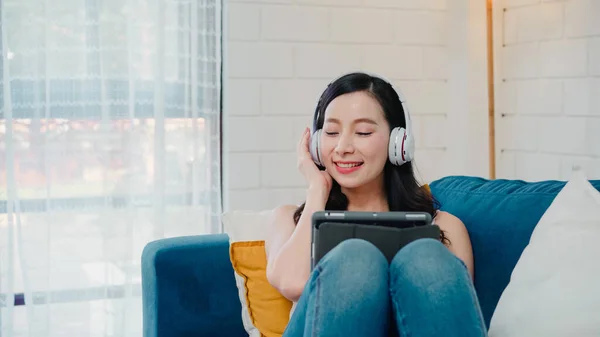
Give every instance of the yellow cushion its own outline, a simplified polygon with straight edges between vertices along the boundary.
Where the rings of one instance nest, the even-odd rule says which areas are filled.
[[[266,268],[267,262],[264,244],[264,241],[243,241],[241,242],[232,242],[230,246],[230,258],[234,271],[243,278],[245,289],[245,305],[248,309],[250,319],[254,327],[260,332],[260,336],[273,337],[282,335],[288,323],[290,313],[292,306],[292,302],[285,298],[273,287],[269,283],[266,277]]]

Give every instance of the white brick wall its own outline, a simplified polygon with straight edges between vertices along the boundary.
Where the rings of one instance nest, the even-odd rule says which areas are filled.
[[[485,35],[469,36],[470,31],[482,31],[485,27],[485,4],[477,0],[469,0],[469,4],[448,8],[449,0],[229,0],[225,5],[224,146],[224,191],[225,209],[265,209],[284,203],[298,203],[303,202],[305,183],[296,168],[295,146],[305,126],[309,126],[318,96],[332,79],[346,72],[363,70],[381,73],[401,88],[407,97],[416,129],[417,145],[417,164],[423,180],[428,181],[454,172],[487,176],[487,150],[485,78]],[[459,66],[451,69],[449,60],[461,59]],[[474,132],[458,131],[465,126]],[[475,160],[475,164],[467,164],[469,159]],[[450,27],[458,27],[453,34]],[[469,62],[483,57],[483,61]]]
[[[499,74],[497,121],[498,178],[515,178],[535,181],[547,179],[568,179],[573,167],[581,167],[590,178],[600,179],[600,22],[596,19],[600,11],[600,1],[596,0],[512,0],[496,1],[501,13],[500,51],[497,58]]]

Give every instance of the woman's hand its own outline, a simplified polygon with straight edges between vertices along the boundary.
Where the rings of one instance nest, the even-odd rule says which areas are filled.
[[[306,128],[302,136],[297,149],[298,157],[298,168],[309,184],[309,190],[320,192],[326,198],[328,197],[332,186],[332,178],[326,170],[321,171],[314,162],[310,154],[309,148],[310,140],[310,129]]]

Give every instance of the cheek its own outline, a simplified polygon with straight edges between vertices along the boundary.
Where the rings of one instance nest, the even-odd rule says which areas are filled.
[[[365,159],[380,161],[385,161],[388,157],[388,149],[389,137],[383,136],[370,137],[356,141],[354,145],[356,151],[360,153]],[[324,137],[321,140],[321,150],[324,158],[329,158],[335,150],[337,143],[336,139]]]
[[[366,141],[362,145],[360,150],[364,156],[374,160],[386,160],[388,156],[388,139],[385,137],[374,137]]]
[[[320,142],[320,146],[321,150],[323,156],[328,157],[334,150],[337,144],[336,144],[335,140],[331,138],[323,137]]]

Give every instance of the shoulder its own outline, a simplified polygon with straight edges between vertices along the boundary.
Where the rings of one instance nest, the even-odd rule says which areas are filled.
[[[452,214],[444,211],[438,211],[436,215],[434,223],[437,224],[444,233],[449,242],[446,244],[451,252],[452,252],[465,263],[472,278],[474,274],[473,256],[470,238],[466,227],[464,224],[459,218]]]
[[[269,233],[265,241],[265,248],[268,254],[273,246],[279,246],[280,241],[285,241],[295,229],[295,225],[293,219],[293,215],[298,206],[289,204],[291,205],[284,205],[274,208],[271,213],[269,221]]]
[[[278,226],[284,225],[288,222],[293,223],[293,213],[297,210],[298,206],[290,204],[286,205],[282,205],[274,208],[271,214],[271,220],[273,225]]]
[[[464,224],[459,218],[452,214],[445,211],[437,211],[434,219],[434,223],[438,225],[442,230],[457,230],[466,229]]]
[[[434,219],[434,223],[440,227],[440,230],[444,231],[446,237],[450,240],[449,245],[452,245],[453,238],[461,242],[468,238],[468,232],[465,225],[459,218],[452,214],[444,211],[437,211]]]

